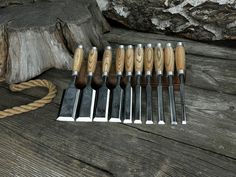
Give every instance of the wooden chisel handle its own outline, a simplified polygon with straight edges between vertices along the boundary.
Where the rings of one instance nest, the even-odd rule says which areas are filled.
[[[165,69],[167,73],[168,77],[170,75],[174,75],[174,54],[173,49],[171,45],[171,43],[167,43],[165,48],[164,51],[164,57]]]
[[[152,75],[153,63],[153,49],[151,44],[147,44],[147,45],[144,52],[144,61],[145,75]]]
[[[78,75],[79,72],[82,64],[83,58],[84,60],[84,55],[83,46],[81,45],[80,44],[76,50],[75,49],[74,57],[73,70],[73,74],[71,75],[75,76]]]
[[[107,46],[105,50],[103,55],[102,68],[103,76],[107,76],[110,70],[112,59],[112,54],[111,47],[109,46]]]
[[[96,67],[98,54],[97,49],[98,48],[94,47],[90,50],[88,58],[88,75],[91,75],[92,76],[94,72]]]
[[[182,42],[178,42],[176,48],[175,53],[176,63],[176,67],[179,75],[180,74],[184,74],[185,68],[185,50]]]
[[[154,50],[154,64],[155,70],[157,75],[163,75],[164,63],[164,54],[163,49],[161,45],[161,43],[158,43]]]
[[[134,52],[133,47],[132,45],[128,45],[125,53],[125,68],[126,74],[127,76],[131,76],[133,71],[134,57]]]
[[[122,75],[124,69],[124,65],[125,53],[124,45],[120,45],[116,50],[116,71],[117,75]]]
[[[143,69],[143,63],[144,51],[142,45],[143,44],[138,44],[135,50],[135,54],[134,58],[135,62],[134,63],[135,67],[135,71],[136,75],[142,75]]]

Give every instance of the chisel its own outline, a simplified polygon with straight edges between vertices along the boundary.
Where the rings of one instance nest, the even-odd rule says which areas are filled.
[[[79,117],[75,120],[78,121],[91,122],[93,118],[93,116],[95,97],[96,91],[91,87],[92,77],[93,79],[93,74],[95,70],[97,61],[97,49],[98,48],[94,47],[90,50],[88,58],[88,64],[87,69],[88,73],[87,80],[87,84],[85,88],[83,89],[81,99],[81,103],[79,109]]]
[[[113,89],[112,94],[111,114],[110,122],[121,122],[121,117],[123,106],[123,90],[120,85],[121,78],[123,73],[124,66],[124,62],[125,52],[124,45],[120,45],[116,50],[116,74],[117,80],[116,87]]]
[[[112,54],[111,47],[109,46],[107,46],[105,52],[104,50],[102,65],[102,72],[103,82],[102,86],[98,89],[97,94],[98,92],[97,100],[97,104],[95,110],[95,114],[94,121],[101,122],[107,122],[108,120],[109,101],[110,99],[110,90],[111,89],[107,88],[107,80],[111,65],[112,59]]]
[[[158,106],[158,124],[165,124],[164,114],[163,105],[163,95],[162,84],[162,80],[164,64],[164,58],[163,47],[162,49],[161,43],[158,43],[154,50],[154,64],[157,77],[158,84],[157,89],[158,97],[157,101],[158,100],[157,104]]]
[[[142,123],[141,116],[141,87],[140,82],[143,70],[143,61],[144,53],[143,49],[142,44],[138,44],[135,50],[134,62],[135,68],[136,81],[135,92],[135,105],[134,122],[136,124],[140,124]]]
[[[125,64],[126,78],[128,82],[127,83],[125,87],[124,102],[124,119],[123,123],[132,123],[132,94],[131,79],[133,70],[133,66],[134,54],[133,47],[132,45],[128,45],[125,54]]]
[[[182,110],[182,124],[186,124],[186,119],[185,102],[184,85],[185,69],[185,50],[182,42],[178,42],[176,47],[175,54],[176,62],[176,66],[178,74],[180,81],[180,95]]]
[[[171,124],[175,125],[176,124],[177,124],[176,114],[175,107],[175,101],[173,85],[174,67],[174,54],[173,49],[171,45],[171,43],[167,43],[165,48],[164,50],[164,54],[165,62],[164,60],[165,65],[165,69],[167,73],[168,81],[168,86],[169,102],[171,117]]]
[[[145,46],[144,57],[144,65],[146,80],[147,83],[146,88],[146,124],[153,124],[152,106],[152,93],[151,80],[153,65],[153,49],[151,44],[147,44],[146,48]]]
[[[75,87],[76,78],[78,77],[81,66],[83,59],[83,54],[84,54],[82,45],[79,45],[77,49],[76,48],[74,56],[74,60],[73,69],[72,67],[73,72],[72,74],[73,80],[72,82],[66,90],[65,90],[63,99],[62,101],[60,110],[59,115],[57,119],[59,121],[73,121],[75,120],[76,112],[79,100],[80,94],[80,90]]]

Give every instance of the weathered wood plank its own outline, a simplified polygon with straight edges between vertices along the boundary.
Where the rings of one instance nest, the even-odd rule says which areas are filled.
[[[94,167],[73,157],[68,155],[52,149],[41,143],[32,141],[26,137],[1,125],[0,126],[0,139],[1,143],[0,148],[0,166],[1,164],[0,173],[1,176],[89,176],[112,176],[107,171]]]
[[[177,136],[183,136],[180,132],[186,129],[190,130],[197,125],[192,125],[191,119],[188,127],[174,127],[164,126],[166,127],[153,126],[147,127],[146,125],[140,126],[130,126],[119,124],[97,123],[68,123],[54,121],[57,114],[58,106],[54,104],[50,104],[44,108],[22,115],[12,117],[8,119],[1,120],[0,124],[6,128],[34,143],[39,144],[53,150],[79,160],[103,170],[107,171],[116,176],[170,176],[232,176],[236,173],[235,169],[236,161],[233,157],[228,157],[226,155],[216,154],[216,153],[194,145],[203,137],[199,135],[199,129],[194,137],[192,133],[184,132],[188,137],[193,139],[192,144],[187,142],[176,140],[177,139],[173,134]],[[30,99],[23,95],[17,95],[13,98],[18,102],[26,102]],[[11,96],[7,93],[5,89],[1,87],[1,91],[4,95],[4,100],[9,100]],[[10,105],[1,99],[0,104],[6,106]],[[165,134],[172,129],[172,138]],[[208,131],[205,135],[212,136]],[[232,152],[235,148],[231,144]],[[160,130],[164,132],[155,132]],[[200,141],[201,144],[205,143]]]

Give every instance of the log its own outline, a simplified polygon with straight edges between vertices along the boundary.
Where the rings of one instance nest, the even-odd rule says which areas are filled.
[[[7,83],[14,83],[24,81],[36,76],[48,69],[53,67],[63,69],[70,69],[72,60],[71,56],[78,44],[82,44],[87,52],[94,44],[101,50],[107,43],[101,37],[102,33],[109,31],[110,27],[102,15],[95,1],[72,0],[64,1],[57,0],[51,1],[37,0],[39,1],[27,0],[10,0],[8,1],[2,1],[0,4],[1,9],[0,14],[0,77],[5,78]]]
[[[119,23],[131,29],[132,29],[157,33],[172,33],[192,39],[197,40],[223,40],[227,39],[232,40],[236,40],[236,2],[232,0],[228,1],[221,0],[217,1],[213,0],[203,0],[199,1],[189,0],[168,1],[168,0],[163,1],[123,0],[115,1],[117,0],[97,0],[99,6],[103,13],[107,18]]]

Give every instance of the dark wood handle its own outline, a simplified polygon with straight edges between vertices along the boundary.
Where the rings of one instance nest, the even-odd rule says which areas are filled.
[[[79,72],[84,58],[84,53],[82,44],[81,46],[80,44],[76,50],[75,49],[74,59],[73,68],[73,72],[77,71],[78,72]]]
[[[116,72],[122,74],[124,69],[124,64],[125,54],[125,50],[123,45],[120,45],[116,50]]]
[[[133,71],[134,57],[134,51],[132,45],[129,45],[126,50],[125,57],[125,69],[126,73],[132,73]]]
[[[151,44],[148,44],[145,49],[144,54],[144,63],[145,73],[150,75],[152,73],[153,65],[153,49]]]
[[[157,43],[159,44],[155,47],[154,52],[154,62],[155,70],[157,74],[161,74],[163,73],[164,65],[164,54],[163,49],[160,43]]]
[[[88,58],[88,73],[89,73],[93,74],[95,70],[97,61],[98,54],[97,49],[98,48],[94,47],[90,50]]]
[[[173,49],[171,45],[171,43],[168,43],[165,48],[164,51],[165,69],[168,75],[173,75],[174,73],[174,54]]]
[[[139,72],[141,74],[143,70],[143,65],[144,51],[142,45],[143,44],[138,44],[135,50],[135,60],[134,58],[135,62],[134,61],[135,68],[135,72],[137,73]]]
[[[178,72],[180,71],[184,72],[185,68],[185,50],[183,45],[182,42],[178,42],[176,48],[175,52],[176,66]]]
[[[111,47],[109,46],[107,46],[105,52],[104,50],[103,59],[102,70],[103,74],[107,75],[109,73],[111,65],[112,59],[112,54]]]

